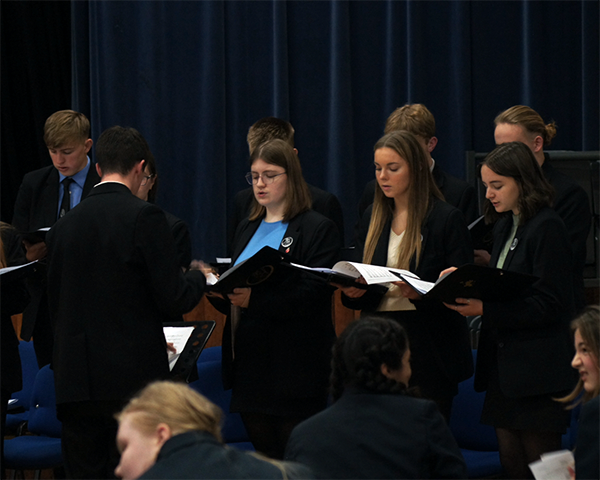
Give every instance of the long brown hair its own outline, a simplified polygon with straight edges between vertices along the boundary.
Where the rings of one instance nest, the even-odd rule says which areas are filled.
[[[487,167],[498,175],[513,178],[519,188],[518,206],[521,224],[525,224],[530,219],[535,216],[541,208],[551,205],[554,194],[554,189],[545,178],[541,169],[530,148],[521,142],[508,142],[497,146],[494,150],[487,155],[481,165]],[[511,214],[509,212],[497,213],[490,201],[486,201],[484,205],[484,211],[486,223],[490,223],[503,216]]]
[[[385,135],[377,141],[374,147],[374,151],[384,148],[389,148],[398,154],[408,165],[410,180],[408,191],[408,202],[410,206],[405,234],[398,255],[395,268],[409,269],[411,259],[414,255],[418,266],[421,249],[421,227],[432,206],[432,201],[434,196],[443,200],[443,196],[434,182],[426,155],[423,148],[414,135],[407,131],[395,131]],[[385,225],[392,218],[394,209],[394,199],[386,197],[377,182],[372,214],[363,252],[363,263],[371,263],[374,255],[375,249]]]
[[[571,328],[573,332],[579,330],[581,337],[588,347],[590,351],[591,355],[595,357],[596,367],[600,369],[600,308],[596,305],[591,305],[586,307],[582,314],[571,322]],[[595,390],[591,392],[585,391],[582,379],[580,378],[574,390],[568,395],[556,400],[565,403],[574,402],[583,390],[582,398],[568,406],[569,409],[573,408],[578,404],[582,402],[584,403],[594,398],[600,394],[600,385],[596,386]]]
[[[297,155],[291,145],[283,140],[277,139],[261,145],[254,150],[250,158],[250,166],[257,160],[260,159],[269,164],[276,165],[282,167],[286,171],[285,181],[287,182],[285,198],[286,204],[283,221],[288,222],[297,215],[311,208],[312,201],[310,196],[310,192],[302,174],[301,166]],[[253,194],[251,211],[249,216],[250,222],[264,216],[266,208],[258,203]]]

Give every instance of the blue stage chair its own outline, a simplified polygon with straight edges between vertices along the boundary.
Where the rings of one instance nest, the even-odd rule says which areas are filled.
[[[62,426],[56,415],[56,407],[53,370],[47,364],[37,374],[33,388],[31,399],[31,405],[27,427],[28,434],[5,440],[4,447],[5,463],[4,468],[12,470],[36,470],[35,478],[39,480],[42,469],[54,468],[62,465],[61,438]]]
[[[33,342],[20,341],[19,346],[19,353],[21,361],[22,371],[22,389],[12,394],[11,398],[17,401],[10,404],[8,408],[8,412],[6,422],[6,431],[20,435],[23,428],[28,419],[31,397],[35,378],[39,370]]]
[[[231,401],[231,391],[223,389],[221,371],[221,346],[208,348],[203,350],[197,362],[198,374],[199,379],[191,383],[189,386],[197,391],[219,406],[224,411],[224,419],[222,431],[223,440],[227,444],[241,450],[254,451],[254,447],[250,441],[240,415],[237,413],[230,413],[229,409]]]

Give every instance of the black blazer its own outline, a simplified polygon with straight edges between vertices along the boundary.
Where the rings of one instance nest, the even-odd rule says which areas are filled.
[[[501,302],[483,302],[482,326],[479,343],[475,381],[476,391],[485,391],[491,370],[497,361],[500,386],[504,394],[510,397],[516,397],[556,393],[574,387],[575,372],[570,366],[573,350],[569,324],[574,315],[574,308],[572,288],[572,260],[571,249],[566,229],[560,217],[549,207],[544,207],[524,225],[518,227],[515,238],[516,245],[507,255],[503,269],[536,276],[540,279],[535,282],[529,294],[522,298],[508,299]],[[499,219],[494,228],[494,245],[489,266],[495,266],[512,228],[512,215]]]
[[[581,480],[596,479],[600,478],[600,444],[599,440],[600,434],[600,397],[597,396],[583,405],[580,413],[576,447],[574,453],[575,461],[576,479]]]
[[[52,226],[57,220],[59,193],[59,174],[55,166],[51,165],[26,174],[20,187],[14,207],[13,226],[22,233],[30,232],[42,228]],[[21,336],[24,340],[30,340],[36,322],[48,322],[45,293],[45,279],[46,273],[44,261],[36,267],[36,272],[29,278],[27,283],[31,296],[31,301],[23,313]],[[84,185],[81,199],[83,200],[100,180],[94,163],[90,162],[89,170]],[[51,339],[35,339],[39,341],[51,342]]]
[[[3,275],[0,279],[0,311],[1,331],[1,387],[3,392],[14,392],[22,389],[22,375],[21,362],[19,354],[19,341],[12,323],[11,316],[22,312],[29,299],[29,296],[22,278],[15,278],[7,280]],[[15,266],[26,263],[20,244],[20,239],[16,230],[7,224],[2,224],[1,235],[7,266]]]
[[[12,225],[21,232],[28,232],[53,225],[57,219],[59,192],[59,174],[55,167],[51,165],[34,171],[25,175],[19,190],[15,204]],[[100,180],[94,163],[91,162],[82,193],[82,200],[89,194],[92,189]]]
[[[426,281],[435,282],[438,278],[441,271],[449,267],[472,263],[473,259],[473,252],[470,235],[461,212],[444,201],[435,199],[431,210],[422,226],[422,245],[420,261],[417,268],[415,258],[411,259],[410,270]],[[420,333],[424,338],[431,337],[439,354],[438,360],[433,354],[429,360],[436,363],[432,367],[443,371],[449,380],[456,385],[461,381],[471,376],[473,372],[472,356],[466,321],[462,316],[444,306],[440,301],[423,299],[414,303],[420,318],[419,327]],[[347,307],[372,312],[377,309],[385,292],[373,289],[358,299],[351,299],[342,294],[342,301]],[[386,265],[391,224],[391,219],[385,225],[376,247],[372,261],[373,265]],[[373,207],[369,206],[361,221],[359,234],[355,241],[356,247],[357,261],[362,261],[362,254]]]
[[[467,182],[450,175],[443,171],[436,162],[432,172],[433,177],[436,184],[444,196],[446,202],[460,210],[465,217],[467,224],[473,222],[479,215],[477,196],[475,188]],[[373,204],[375,189],[377,182],[375,178],[367,183],[358,205],[359,217],[359,221],[363,217],[364,213],[369,205]]]
[[[286,474],[285,478],[279,467],[269,461],[257,457],[249,453],[225,446],[219,442],[208,432],[198,431],[191,431],[173,436],[167,440],[161,448],[155,464],[138,478],[143,479],[179,479],[183,480],[194,479],[261,479],[304,478],[309,479],[314,477],[307,467],[297,464],[285,464]]]
[[[331,314],[331,300],[334,289],[316,276],[281,267],[266,281],[253,287],[248,308],[242,310],[242,317],[237,329],[235,340],[236,362],[244,357],[244,365],[233,363],[231,353],[231,325],[228,317],[223,334],[223,378],[226,389],[233,386],[233,368],[243,368],[247,375],[242,381],[262,392],[268,392],[271,397],[294,398],[311,397],[323,395],[328,385],[330,351],[335,336]],[[331,220],[311,210],[300,214],[289,222],[284,238],[293,240],[289,247],[280,246],[279,250],[287,254],[297,262],[310,267],[331,267],[338,260],[341,244],[337,228]],[[233,259],[237,259],[260,225],[261,220],[250,221],[246,218],[237,229]]]
[[[305,464],[321,479],[344,479],[467,478],[466,466],[456,442],[442,416],[433,402],[398,394],[378,394],[354,391],[346,391],[338,401],[325,410],[306,420],[294,428],[287,444],[285,459]]]
[[[340,239],[343,241],[344,237],[344,224],[342,207],[337,197],[333,194],[309,184],[308,185],[312,201],[312,209],[333,221],[338,229]],[[233,249],[233,242],[236,230],[239,224],[249,215],[253,196],[253,189],[251,187],[240,191],[236,195],[234,199],[232,212],[229,217],[228,228],[228,254],[232,255]]]
[[[124,184],[106,183],[97,186],[86,199],[57,222],[47,235],[48,255],[48,285],[50,313],[55,327],[55,343],[53,363],[58,404],[67,402],[124,400],[148,382],[168,375],[167,351],[162,326],[162,320],[191,311],[201,299],[205,282],[204,275],[197,270],[182,274],[177,256],[175,244],[163,212],[157,207],[135,197]]]

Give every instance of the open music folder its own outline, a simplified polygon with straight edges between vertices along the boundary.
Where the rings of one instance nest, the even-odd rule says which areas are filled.
[[[185,322],[169,322],[163,324],[163,330],[167,343],[172,343],[176,350],[174,353],[169,351],[169,365],[171,373],[171,378],[181,380],[188,383],[197,379],[197,374],[196,363],[199,356],[206,344],[216,325],[216,321],[193,321]]]
[[[267,246],[265,246],[251,257],[230,268],[217,278],[212,279],[207,279],[207,290],[226,294],[232,292],[234,288],[245,287],[251,287],[267,280],[273,273],[277,267],[284,259],[284,255],[279,251]]]

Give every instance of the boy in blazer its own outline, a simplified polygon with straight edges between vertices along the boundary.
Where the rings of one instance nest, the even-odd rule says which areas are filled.
[[[33,232],[41,228],[51,227],[61,215],[65,214],[87,196],[93,187],[100,180],[95,168],[88,155],[93,143],[90,137],[90,123],[84,114],[70,110],[63,110],[54,113],[46,120],[43,137],[52,161],[51,165],[26,174],[20,187],[14,208],[12,224],[21,233]],[[33,243],[23,240],[27,261],[40,260],[36,273],[27,283],[32,298],[24,312],[21,333],[21,339],[29,341],[32,337],[39,366],[43,366],[51,362],[53,342],[47,308],[45,278],[46,272],[45,267],[46,245],[44,241]]]
[[[58,221],[47,235],[49,308],[55,331],[53,362],[58,417],[62,422],[62,444],[67,478],[111,478],[118,461],[115,439],[118,426],[113,416],[133,394],[150,381],[168,376],[167,346],[163,332],[163,320],[191,311],[201,299],[206,279],[200,271],[191,270],[184,274],[179,265],[175,243],[163,212],[156,206],[137,198],[135,194],[146,179],[144,169],[150,147],[136,129],[115,126],[102,133],[97,144],[98,172],[103,180],[78,207]]]

